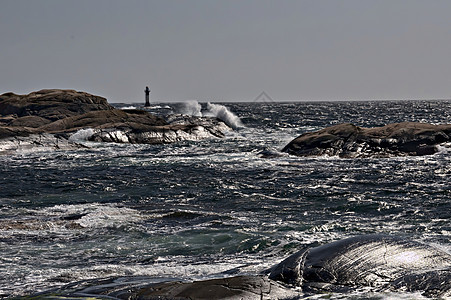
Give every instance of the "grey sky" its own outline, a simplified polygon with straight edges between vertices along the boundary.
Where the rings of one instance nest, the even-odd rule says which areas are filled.
[[[436,99],[451,99],[451,1],[423,0],[332,0],[297,0],[222,0],[157,0],[153,1],[135,0],[0,0],[0,92],[28,93],[43,88],[67,88],[85,91],[107,97],[110,102],[143,102],[145,85],[150,85],[153,101],[169,101],[195,99],[202,101],[252,100],[263,91],[278,100]]]

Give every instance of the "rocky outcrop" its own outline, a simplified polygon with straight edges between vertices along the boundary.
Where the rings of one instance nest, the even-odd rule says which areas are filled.
[[[45,133],[40,134],[33,134],[25,136],[17,136],[1,139],[0,140],[0,155],[11,154],[17,151],[24,151],[22,152],[41,150],[45,151],[48,150],[68,150],[82,148],[86,148],[82,144],[72,141],[60,135],[56,135]]]
[[[30,299],[67,298],[89,297],[96,298],[100,296],[113,299],[254,299],[298,299],[326,293],[349,293],[367,287],[367,291],[386,292],[390,291],[415,292],[427,297],[449,297],[451,293],[451,261],[449,253],[429,245],[420,243],[403,237],[378,235],[361,235],[315,247],[306,247],[288,257],[270,270],[259,275],[248,275],[192,281],[170,278],[155,278],[142,276],[113,278],[74,283],[62,288],[31,296]],[[269,276],[262,275],[269,272]],[[13,224],[14,227],[22,224]]]
[[[180,122],[181,118],[171,117],[168,122],[160,118],[156,117],[145,111],[139,110],[114,110],[106,112],[93,112],[81,116],[73,117],[58,121],[43,127],[46,131],[55,132],[67,131],[67,128],[79,130],[85,128],[90,128],[92,134],[85,139],[90,141],[141,144],[164,144],[182,141],[196,141],[208,138],[217,137],[224,137],[224,132],[231,130],[221,121],[215,118],[204,118],[184,116],[182,118],[184,122]]]
[[[100,111],[94,111],[79,115],[63,119],[41,126],[39,129],[45,132],[56,133],[68,133],[87,128],[110,129],[128,129],[131,131],[138,131],[143,132],[152,130],[156,127],[165,126],[169,124],[161,118],[155,116],[145,111],[137,110],[122,110],[112,109],[114,110]]]
[[[167,121],[144,110],[118,110],[109,105],[105,98],[71,90],[43,90],[25,95],[18,95],[11,93],[0,95],[0,152],[6,152],[23,148],[24,144],[28,147],[44,145],[46,140],[51,145],[66,145],[71,143],[75,146],[79,146],[75,142],[80,141],[80,135],[74,135],[77,131],[89,129],[89,134],[82,135],[84,140],[103,142],[156,144],[169,143],[186,140],[199,140],[212,137],[223,137],[225,131],[231,130],[225,123],[215,118],[208,118],[173,116]]]
[[[153,284],[139,288],[134,291],[128,288],[118,290],[108,296],[112,296],[118,299],[247,299],[251,300],[256,299],[296,299],[298,295],[296,291],[285,288],[284,286],[263,276],[237,276],[237,277],[214,279],[201,281],[189,282],[176,281]]]
[[[439,145],[445,145],[451,142],[451,124],[443,125],[434,125],[422,123],[410,122],[390,124],[382,127],[368,128],[359,127],[352,124],[343,124],[330,127],[314,132],[304,134],[295,139],[285,146],[282,151],[291,154],[299,156],[319,156],[324,155],[348,158],[383,157],[428,155],[436,153]]]
[[[351,291],[352,287],[361,286],[373,287],[381,291],[400,291],[419,292],[428,297],[447,297],[451,295],[451,255],[447,252],[433,246],[418,242],[405,237],[373,234],[357,236],[314,247],[307,247],[288,257],[274,268],[269,275],[270,279],[294,286],[302,287],[303,291],[318,293],[330,292]]]
[[[15,121],[10,125],[19,126],[24,126],[36,128],[41,126],[45,123],[49,123],[57,120],[82,114],[93,111],[108,110],[114,109],[104,97],[96,96],[83,92],[79,92],[72,90],[47,89],[31,93],[27,95],[17,95],[13,93],[7,93],[0,95],[0,117],[6,118],[13,117]]]
[[[174,279],[156,278],[141,276],[139,277],[123,277],[100,280],[93,280],[86,282],[79,282],[75,284],[70,284],[65,288],[59,289],[30,296],[21,297],[21,299],[42,299],[55,298],[59,299],[68,298],[74,299],[89,298],[95,299],[99,298],[112,299],[156,299],[177,300],[206,299],[213,300],[217,299],[242,300],[249,300],[260,299],[264,300],[277,299],[299,299],[299,292],[275,281],[268,279],[267,276],[238,276],[234,277],[195,281],[187,281]]]

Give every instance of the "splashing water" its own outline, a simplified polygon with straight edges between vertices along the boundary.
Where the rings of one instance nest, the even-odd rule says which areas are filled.
[[[69,137],[69,141],[75,142],[80,141],[87,141],[95,132],[95,130],[91,128],[86,128],[88,129],[81,129],[76,132]]]
[[[202,108],[201,104],[197,103],[199,102],[195,100],[190,100],[185,102],[184,102],[176,109],[176,113],[178,113],[184,115],[199,117],[202,117],[202,111],[201,113]]]
[[[266,158],[260,153],[269,149],[280,149],[299,134],[325,127],[330,124],[351,122],[363,127],[373,127],[385,123],[425,120],[429,123],[448,123],[451,117],[451,101],[377,101],[373,102],[270,103],[228,103],[227,108],[242,118],[248,128],[220,139],[161,145],[140,145],[99,143],[93,147],[67,150],[24,151],[16,154],[0,155],[0,297],[17,297],[63,286],[70,282],[126,276],[146,276],[192,280],[247,274],[257,274],[306,246],[317,245],[364,233],[401,234],[450,252],[450,175],[451,157],[445,148],[436,154],[422,157],[349,159],[330,157],[306,158],[276,155]],[[366,290],[362,287],[354,292],[320,294],[308,297],[312,299],[427,299],[418,294],[405,294],[401,291],[377,292],[377,287]],[[195,112],[221,114],[210,106],[192,101]],[[151,111],[163,116],[175,109],[176,105],[172,105]],[[78,131],[78,139],[83,141],[90,131]]]
[[[237,116],[233,113],[226,107],[222,105],[217,104],[207,103],[207,110],[204,114],[204,116],[213,116],[218,118],[223,121],[234,129],[243,128],[245,127],[242,123],[239,117]]]
[[[183,103],[176,109],[176,113],[192,116],[199,117],[215,117],[221,120],[234,129],[243,128],[245,127],[241,121],[239,117],[229,110],[226,106],[217,104],[207,103],[206,110],[202,111],[202,105],[195,100],[190,100]]]
[[[133,110],[137,109],[137,107],[132,105],[130,106],[122,107],[119,109],[124,110]]]

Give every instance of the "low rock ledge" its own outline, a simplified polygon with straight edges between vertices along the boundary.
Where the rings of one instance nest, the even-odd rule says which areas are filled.
[[[386,125],[382,127],[366,128],[359,127],[349,123],[332,126],[315,132],[305,133],[293,140],[281,150],[292,155],[303,156],[338,156],[344,158],[387,157],[402,156],[411,156],[430,155],[439,151],[439,145],[448,146],[451,141],[451,124],[440,125],[412,122],[404,122]]]

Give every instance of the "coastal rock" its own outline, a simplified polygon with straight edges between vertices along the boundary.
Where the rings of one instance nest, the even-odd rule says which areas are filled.
[[[69,117],[83,114],[91,111],[108,110],[114,109],[103,97],[92,95],[88,93],[71,90],[45,89],[25,95],[17,95],[13,93],[7,93],[0,95],[0,117],[14,116],[15,119],[31,116],[42,118],[50,122]],[[34,126],[29,126],[35,128],[43,125],[37,122]]]
[[[80,130],[91,130],[91,135],[85,135],[85,140],[101,142],[155,144],[170,143],[180,141],[196,141],[207,138],[224,136],[224,132],[232,129],[216,118],[182,117],[178,116],[170,117],[169,122],[144,110],[118,110],[108,104],[105,98],[71,90],[42,90],[25,95],[18,95],[11,93],[0,95],[0,152],[5,153],[15,150],[37,146],[43,146],[47,140],[49,148],[61,149],[60,145],[78,147],[77,140],[73,135]],[[49,138],[49,134],[53,134],[53,138]]]
[[[166,120],[169,124],[182,126],[183,125],[187,125],[193,128],[203,127],[207,131],[213,136],[218,137],[224,137],[225,132],[231,131],[232,127],[228,125],[222,120],[218,118],[214,117],[207,117],[203,116],[203,117],[183,115],[177,114],[173,114],[166,117]]]
[[[436,125],[413,122],[404,122],[400,123],[390,124],[382,127],[368,128],[359,127],[352,124],[342,124],[330,127],[314,132],[304,134],[295,139],[285,146],[282,151],[291,154],[299,156],[319,156],[324,155],[333,156],[337,156],[345,158],[378,157],[409,156],[426,155],[435,154],[438,150],[438,146],[451,142],[451,124],[443,125]]]
[[[95,280],[73,284],[69,284],[66,288],[43,293],[31,296],[31,299],[57,299],[69,297],[72,299],[85,299],[89,297],[96,299],[100,296],[110,299],[148,299],[185,300],[196,299],[215,300],[213,299],[245,300],[264,299],[262,300],[279,299],[298,299],[298,292],[283,285],[264,276],[235,276],[237,277],[224,278],[196,281],[185,281],[174,279],[143,277],[123,277],[100,280]]]
[[[17,135],[6,138],[0,140],[0,155],[10,154],[19,151],[33,151],[38,150],[42,151],[49,150],[70,150],[82,148],[86,148],[82,144],[69,140],[62,136],[45,133],[39,134],[30,134],[30,132],[26,132],[26,134],[22,135],[16,133]],[[0,128],[0,136],[1,134],[3,128]]]
[[[290,256],[275,267],[271,272],[269,278],[278,281],[294,286],[299,286],[308,292],[347,291],[353,287],[360,286],[370,286],[380,290],[406,291],[413,292],[418,291],[429,297],[451,296],[451,255],[437,248],[401,237],[380,235],[364,235],[345,239],[313,248],[306,248]]]
[[[94,130],[92,135],[86,140],[100,142],[128,143],[137,144],[165,144],[183,141],[197,141],[214,137],[223,137],[222,131],[217,134],[211,132],[218,131],[216,128],[212,128],[201,126],[189,126],[183,125],[179,126],[175,125],[169,125],[165,126],[158,126],[144,131],[131,128],[116,128],[98,129]]]
[[[169,118],[169,123],[161,118],[156,117],[145,111],[139,110],[113,110],[106,112],[93,112],[81,116],[73,117],[58,121],[43,127],[44,131],[58,132],[70,130],[71,131],[89,128],[93,129],[91,136],[87,137],[88,141],[141,144],[164,144],[182,141],[198,141],[203,139],[216,137],[220,138],[224,137],[224,132],[232,129],[216,118],[184,117],[182,123],[179,118]]]
[[[94,111],[83,114],[62,119],[39,127],[39,129],[45,132],[55,133],[72,132],[86,128],[99,128],[103,129],[108,128],[126,128],[138,131],[148,131],[153,129],[154,127],[168,125],[163,119],[155,116],[145,111],[137,110],[124,110],[112,109],[114,110],[100,111]]]
[[[371,287],[373,291],[396,291],[419,292],[428,297],[451,297],[451,255],[434,247],[404,238],[395,236],[373,235],[363,235],[349,238],[316,247],[307,247],[285,259],[271,270],[269,276],[261,275],[251,275],[193,281],[186,281],[175,279],[144,277],[123,277],[75,283],[59,289],[32,296],[31,299],[67,298],[75,299],[100,296],[113,299],[299,299],[304,296],[334,292],[349,293],[364,286]]]
[[[181,281],[165,281],[157,283],[153,283],[133,288],[129,286],[125,286],[108,293],[108,297],[113,297],[113,299],[176,299],[180,300],[201,299],[209,300],[216,299],[238,299],[249,300],[260,299],[264,300],[275,299],[296,299],[298,294],[296,291],[286,288],[279,283],[268,279],[266,276],[235,276],[237,277],[215,279],[191,282]],[[89,292],[94,291],[90,287]]]

